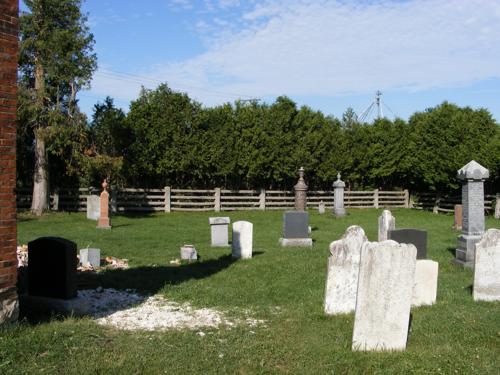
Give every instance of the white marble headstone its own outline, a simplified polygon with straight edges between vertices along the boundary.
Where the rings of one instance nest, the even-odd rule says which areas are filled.
[[[88,195],[87,198],[87,219],[94,220],[98,220],[100,216],[100,197],[97,195]]]
[[[415,278],[412,300],[412,306],[433,305],[436,301],[438,281],[438,274],[439,264],[435,261],[424,259],[419,259],[416,261]]]
[[[395,229],[395,219],[394,217],[389,210],[384,210],[381,215],[378,219],[378,241],[384,241],[388,239],[388,232]]]
[[[473,299],[476,301],[500,301],[500,230],[496,229],[488,229],[485,233],[475,247],[474,281],[473,288]]]
[[[406,346],[408,331],[415,270],[417,248],[411,244],[399,244],[394,241],[389,240],[381,242],[364,242],[361,252],[360,270],[353,333],[352,350],[359,351],[382,351],[405,350]]]
[[[245,221],[238,221],[232,224],[232,257],[245,259],[252,258],[253,244],[253,224],[249,222]]]
[[[361,251],[361,247],[367,240],[365,233],[361,227],[357,226],[350,226],[346,231],[340,240],[334,241],[330,244],[330,249],[331,255],[328,259],[324,310],[327,315],[333,315],[353,312],[355,308],[358,282]]]

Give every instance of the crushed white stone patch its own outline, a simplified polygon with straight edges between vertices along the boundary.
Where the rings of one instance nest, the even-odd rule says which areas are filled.
[[[97,324],[108,325],[125,330],[141,330],[152,331],[172,329],[198,329],[202,327],[209,327],[216,328],[223,326],[247,325],[253,327],[265,324],[265,321],[248,317],[241,319],[227,317],[224,313],[217,310],[208,308],[196,309],[187,303],[180,304],[169,300],[159,295],[144,297],[129,291],[120,291],[112,289],[98,288],[94,290],[84,290],[78,292],[78,298],[84,299],[86,303],[88,314],[95,317]]]

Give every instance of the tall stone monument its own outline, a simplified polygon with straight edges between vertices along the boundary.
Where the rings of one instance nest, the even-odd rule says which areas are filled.
[[[346,212],[344,206],[344,193],[345,183],[339,178],[342,176],[338,172],[337,179],[333,184],[334,192],[334,205],[333,214],[337,217],[342,217],[346,215]]]
[[[305,182],[304,179],[304,168],[300,166],[299,173],[299,179],[297,183],[294,187],[295,193],[295,210],[298,211],[304,211],[306,210],[307,202],[307,191],[308,187]]]
[[[108,184],[105,179],[102,184],[103,190],[100,196],[100,214],[97,226],[97,228],[104,229],[111,229],[110,221],[109,216],[109,194],[107,190]]]
[[[489,176],[489,170],[485,168],[473,160],[457,171],[457,176],[462,182],[462,233],[458,239],[458,247],[456,251],[455,263],[460,264],[466,267],[472,268],[474,264],[475,250],[475,245],[481,238],[485,230],[484,205],[484,182]]]

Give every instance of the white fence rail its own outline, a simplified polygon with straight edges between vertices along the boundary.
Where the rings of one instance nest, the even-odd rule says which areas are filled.
[[[279,210],[294,209],[294,191],[266,190],[229,190],[218,188],[206,190],[194,189],[176,189],[169,187],[160,189],[119,188],[111,191],[111,210],[115,212],[147,212],[160,211],[164,212],[179,211],[217,211],[250,210]],[[408,190],[398,191],[352,191],[346,190],[344,194],[346,207],[366,208],[393,207],[409,207],[410,202]],[[72,189],[61,189],[51,194],[50,199],[51,210],[80,211],[86,211],[88,194],[98,194],[97,190],[91,192],[88,188],[76,188]],[[334,202],[333,191],[308,191],[308,208],[316,208],[322,200],[327,208],[333,208]],[[19,209],[29,209],[31,202],[31,189],[17,189],[17,205]]]

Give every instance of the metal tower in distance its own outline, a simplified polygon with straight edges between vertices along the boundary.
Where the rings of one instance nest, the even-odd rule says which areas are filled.
[[[384,117],[383,109],[384,105],[388,111],[392,113],[393,116],[395,117],[394,113],[392,111],[381,99],[382,93],[380,90],[377,90],[375,94],[374,100],[371,103],[358,117],[358,121],[361,122],[365,122],[369,117],[369,116],[372,112],[372,111],[376,110],[376,119],[380,119]]]

